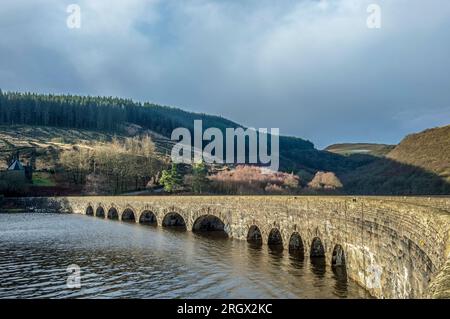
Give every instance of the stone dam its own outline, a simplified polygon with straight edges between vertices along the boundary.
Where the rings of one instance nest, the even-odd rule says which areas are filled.
[[[4,203],[32,211],[54,211],[89,215],[107,219],[114,219],[154,225],[160,227],[182,227],[189,231],[224,231],[230,238],[255,242],[262,245],[275,246],[304,254],[305,258],[325,257],[328,265],[345,267],[348,277],[362,286],[376,298],[450,298],[450,197],[397,197],[303,196],[98,196],[94,197],[69,197],[4,199]]]

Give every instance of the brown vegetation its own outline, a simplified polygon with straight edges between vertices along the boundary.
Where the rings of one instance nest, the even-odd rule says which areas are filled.
[[[312,180],[312,181],[308,183],[308,186],[313,189],[318,190],[335,190],[343,187],[343,184],[341,182],[333,172],[324,172],[320,171],[316,173],[316,174]]]
[[[126,138],[122,141],[115,139],[109,143],[98,143],[87,146],[83,145],[63,152],[60,157],[60,163],[67,178],[75,184],[79,184],[84,185],[84,190],[88,193],[95,194],[119,193],[124,191],[142,189],[146,187],[148,183],[162,168],[162,163],[157,157],[155,153],[155,147],[150,137],[146,136],[142,137]]]
[[[241,165],[231,170],[222,171],[208,178],[212,181],[212,189],[218,193],[231,194],[252,194],[275,193],[289,193],[297,190],[299,183],[299,177],[295,175],[281,172],[274,172],[267,169],[255,166]]]
[[[406,136],[399,145],[388,154],[387,158],[394,160],[401,163],[410,165],[421,168],[429,172],[434,173],[450,183],[450,125],[447,126],[425,130],[423,132]]]
[[[370,152],[381,151],[384,147],[371,144],[344,144],[357,152],[344,156],[324,151],[310,150],[294,151],[286,146],[287,151],[293,152],[291,159],[295,158],[295,164],[285,157],[280,157],[281,162],[296,174],[272,172],[257,166],[239,166],[233,169],[228,169],[222,165],[203,167],[187,167],[180,170],[180,178],[169,178],[177,192],[236,194],[276,194],[337,192],[351,194],[389,195],[450,194],[450,126],[444,126],[408,136],[386,156],[374,156],[365,152],[359,153],[365,147],[373,147]],[[26,164],[34,153],[36,160],[37,173],[33,175],[33,185],[13,185],[14,190],[0,175],[0,192],[14,194],[23,189],[27,196],[66,194],[114,194],[164,186],[160,179],[164,169],[169,167],[170,142],[152,134],[152,138],[148,137],[139,125],[130,125],[126,134],[138,134],[142,138],[72,129],[10,125],[0,127],[0,162],[5,168],[12,151],[19,151],[22,162]]]

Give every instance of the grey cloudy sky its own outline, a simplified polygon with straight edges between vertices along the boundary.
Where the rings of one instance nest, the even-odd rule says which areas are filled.
[[[450,0],[272,0],[221,1],[217,0],[146,0],[3,0],[0,5],[0,88],[8,90],[117,96],[175,106],[188,110],[222,115],[243,124],[256,127],[279,127],[281,133],[303,137],[311,140],[320,148],[335,142],[359,141],[397,143],[406,134],[427,128],[450,123]],[[371,3],[379,4],[382,10],[381,29],[367,29],[367,6]],[[67,5],[77,3],[81,9],[81,29],[69,29],[66,25]]]

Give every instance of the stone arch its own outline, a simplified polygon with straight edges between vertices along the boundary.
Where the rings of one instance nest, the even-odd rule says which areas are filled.
[[[94,211],[91,205],[87,205],[89,206],[86,208],[85,214],[89,216],[94,216]]]
[[[248,229],[247,236],[247,242],[248,242],[256,246],[261,246],[263,242],[262,239],[262,235],[261,231],[258,226],[254,225],[253,225]]]
[[[207,214],[199,217],[195,220],[192,227],[192,231],[196,233],[202,234],[213,235],[216,237],[229,237],[228,230],[230,228],[226,228],[223,220],[217,216],[211,214]]]
[[[325,250],[321,240],[319,237],[314,237],[311,244],[310,255],[310,257],[325,257]]]
[[[144,210],[140,215],[139,219],[139,223],[141,224],[155,226],[158,224],[156,214],[149,210]]]
[[[194,230],[194,225],[197,220],[202,219],[206,216],[211,216],[210,219],[215,217],[221,220],[223,224],[223,229],[227,234],[231,236],[231,223],[229,219],[228,212],[222,210],[215,207],[202,207],[193,211],[185,212],[181,209],[174,209],[173,211],[179,212],[185,219],[187,223],[187,227]]]
[[[304,259],[304,246],[303,241],[299,233],[297,232],[293,232],[290,238],[289,243],[289,253],[294,256],[300,258]]]
[[[107,218],[113,220],[117,220],[119,219],[119,215],[117,209],[115,207],[111,207],[108,211]]]
[[[129,222],[135,222],[136,220],[136,216],[134,212],[131,208],[127,208],[122,212],[121,219],[122,221]]]
[[[345,255],[342,245],[336,244],[333,250],[331,264],[334,267],[345,267],[346,264]]]
[[[182,229],[186,229],[186,222],[185,220],[179,213],[175,212],[168,212],[164,217],[162,222],[162,226],[165,227],[176,227]]]
[[[208,214],[207,215],[203,215],[199,217],[195,220],[193,225],[192,227],[192,231],[197,232],[207,232],[214,231],[225,232],[225,223],[218,217],[214,215]]]
[[[95,213],[95,216],[98,217],[104,218],[105,216],[105,211],[103,207],[102,206],[98,206]]]
[[[268,240],[267,242],[268,246],[272,249],[281,250],[283,250],[283,241],[281,233],[279,229],[277,228],[272,228],[268,236]]]

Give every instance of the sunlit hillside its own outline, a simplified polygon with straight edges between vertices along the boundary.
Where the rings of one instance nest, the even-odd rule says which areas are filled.
[[[394,148],[387,156],[387,158],[403,163],[419,167],[436,174],[450,182],[450,125],[447,126],[429,129],[419,133],[409,135],[404,138],[401,143]]]

